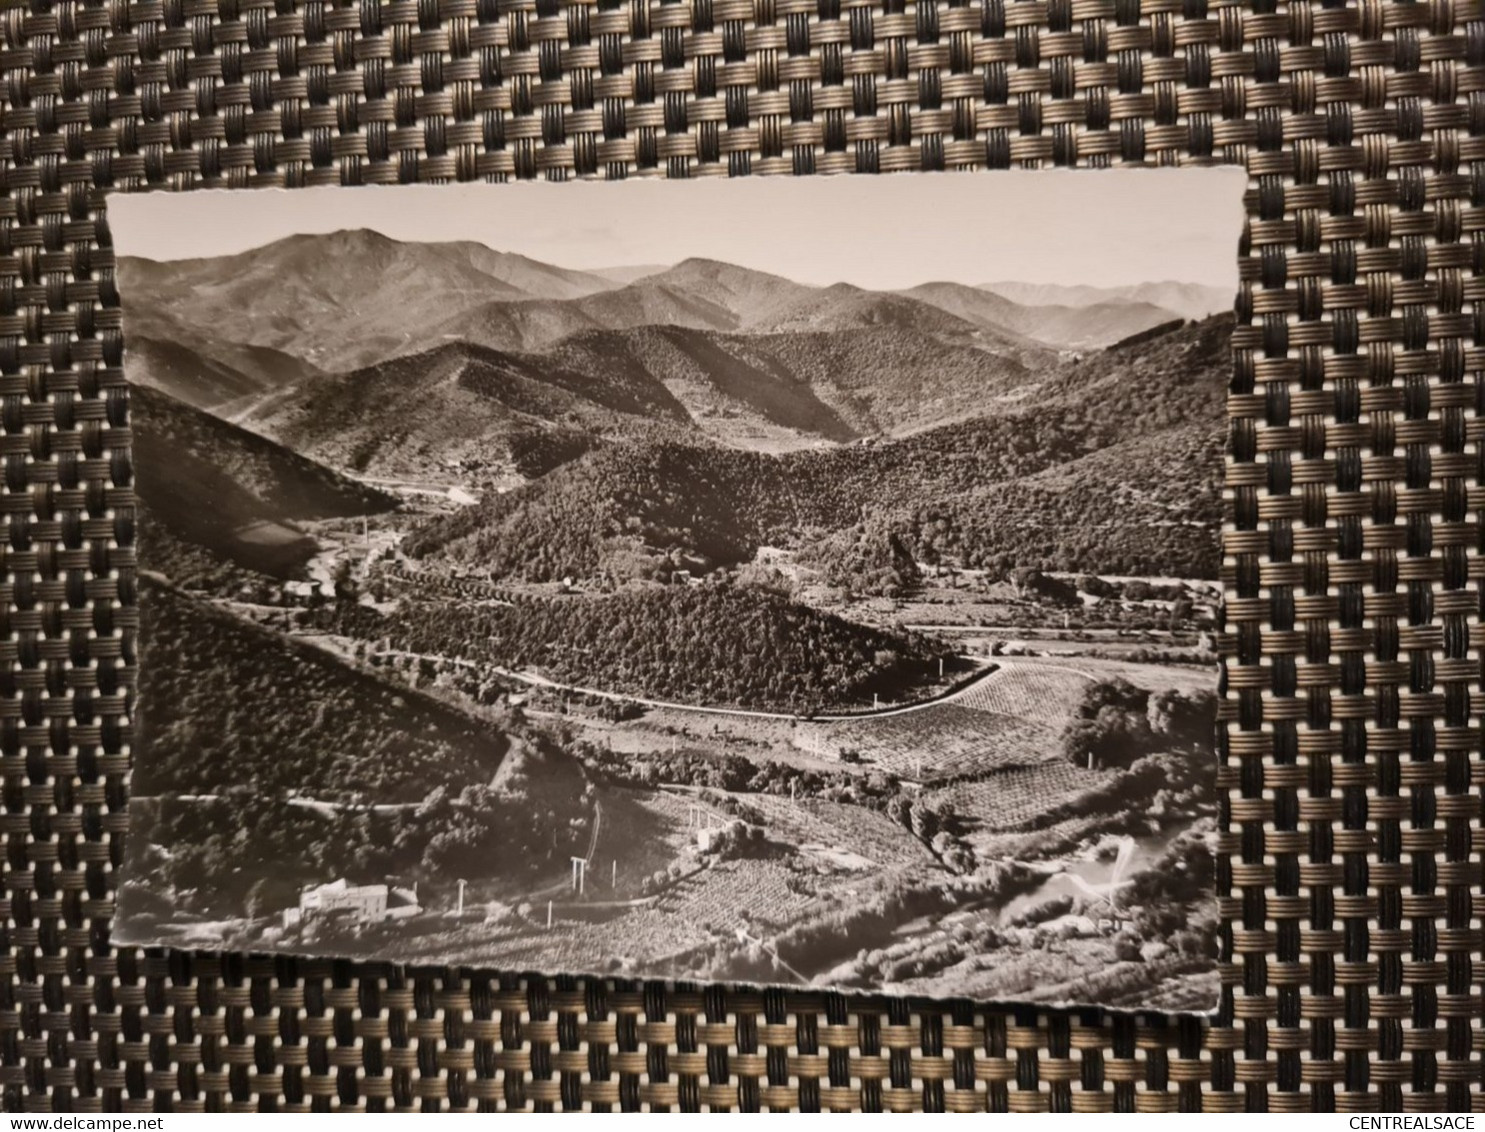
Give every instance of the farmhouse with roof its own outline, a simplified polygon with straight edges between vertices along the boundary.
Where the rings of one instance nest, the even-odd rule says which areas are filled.
[[[334,914],[347,916],[364,923],[402,919],[415,915],[421,910],[415,891],[382,884],[366,885],[352,885],[345,877],[323,885],[302,889],[297,907],[283,910],[283,922],[285,929],[299,925],[310,919]]]

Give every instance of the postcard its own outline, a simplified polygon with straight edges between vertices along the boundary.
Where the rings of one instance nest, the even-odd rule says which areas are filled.
[[[121,195],[109,199],[131,400],[142,618],[137,736],[115,942],[642,978],[669,978],[1046,1003],[1209,1011],[1217,1003],[1215,872],[1220,526],[1242,171],[1211,169],[392,187]]]

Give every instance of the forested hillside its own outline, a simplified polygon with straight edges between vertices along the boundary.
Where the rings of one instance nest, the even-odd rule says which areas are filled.
[[[517,491],[489,495],[479,504],[427,522],[404,540],[403,551],[415,557],[446,550],[500,576],[540,582],[611,574],[620,579],[652,576],[657,570],[672,568],[671,555],[693,559],[704,569],[749,558],[763,533],[797,524],[811,504],[797,497],[780,461],[767,456],[718,447],[631,443],[610,445],[590,453]]]
[[[584,445],[616,427],[641,431],[668,425],[689,432],[690,417],[664,386],[645,373],[614,367],[605,375],[578,372],[458,341],[346,374],[323,377],[266,402],[248,419],[252,426],[319,460],[371,474],[396,477],[448,477],[450,463],[497,468],[505,465],[534,475],[546,470],[544,454],[569,451],[582,437]]]
[[[862,539],[879,539],[863,556],[872,561],[896,538],[915,556],[975,568],[1037,567],[1047,569],[1214,577],[1226,382],[1228,319],[1214,319],[1149,341],[1100,353],[1062,370],[1031,397],[987,415],[888,441],[772,455],[689,445],[616,444],[564,466],[525,487],[424,525],[404,545],[411,555],[450,553],[501,575],[531,580],[647,576],[695,558],[703,569],[748,560],[762,545],[790,545],[806,551],[805,561],[834,574],[859,573],[842,561],[862,554]]]
[[[544,432],[649,435],[661,426],[698,444],[710,438],[747,446],[750,437],[770,436],[792,447],[879,434],[898,435],[983,412],[988,400],[1017,395],[1045,374],[1052,361],[1046,351],[1011,346],[992,351],[969,339],[935,340],[928,328],[906,324],[831,327],[791,333],[733,334],[669,325],[575,331],[541,354],[498,350],[459,340],[342,375],[321,376],[259,400],[245,419],[253,427],[323,461],[383,475],[433,474],[445,470],[450,460],[471,463],[515,462],[512,453]]]
[[[657,586],[600,597],[574,597],[520,602],[511,607],[474,610],[412,604],[386,623],[383,630],[398,647],[413,653],[453,654],[514,669],[535,669],[561,683],[681,702],[797,712],[821,708],[870,706],[873,691],[893,699],[937,676],[938,647],[921,636],[886,633],[820,612],[750,585]]]
[[[174,461],[183,457],[209,465],[216,473],[200,491],[216,490],[228,481],[255,498],[279,520],[298,520],[363,514],[395,506],[395,499],[377,489],[364,485],[277,443],[147,387],[132,389],[130,421],[136,453],[144,469],[140,487],[145,494],[167,482],[184,479]]]
[[[132,387],[152,387],[190,405],[223,415],[249,406],[274,391],[321,376],[315,367],[292,355],[270,348],[225,342],[207,333],[191,333],[157,311],[150,314],[159,338],[131,330],[127,343],[127,369]]]
[[[416,801],[440,783],[454,789],[492,779],[509,744],[503,727],[464,714],[402,686],[388,684],[309,645],[251,624],[170,587],[146,579],[142,587],[142,738],[151,753],[135,772],[132,789],[138,796],[162,793],[211,794],[242,787],[259,792],[292,791],[330,801]]]
[[[135,387],[130,396],[135,461],[142,470],[137,483],[147,547],[159,546],[167,556],[147,559],[152,568],[163,571],[182,561],[176,551],[189,546],[236,567],[278,577],[291,577],[314,552],[314,543],[295,525],[302,520],[371,514],[395,507],[394,499],[264,438],[184,404],[153,388]]]

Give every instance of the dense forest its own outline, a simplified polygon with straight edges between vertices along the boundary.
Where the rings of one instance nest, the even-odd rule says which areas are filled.
[[[673,701],[795,712],[870,705],[873,693],[894,699],[936,677],[940,648],[919,635],[887,633],[820,612],[754,586],[712,585],[655,587],[598,597],[572,596],[473,610],[421,604],[407,606],[386,622],[384,632],[396,647],[414,653],[453,655],[516,669],[533,668],[561,683]]]
[[[477,719],[402,686],[388,684],[313,647],[250,624],[175,589],[145,579],[141,599],[145,653],[142,661],[141,728],[151,756],[135,771],[133,790],[138,796],[167,792],[209,795],[241,786],[261,792],[297,790],[307,796],[342,802],[370,796],[384,802],[414,801],[440,783],[455,790],[493,777],[510,744],[511,721]]]
[[[763,532],[785,529],[803,517],[779,461],[755,453],[675,444],[609,444],[514,492],[488,495],[481,503],[449,516],[432,519],[405,539],[403,549],[415,558],[456,543],[456,553],[502,576],[548,582],[567,576],[589,578],[603,571],[644,578],[663,566],[667,554],[645,553],[645,548],[682,554],[707,566],[749,558]]]
[[[902,585],[894,560],[906,557],[1004,573],[1016,566],[1097,573],[1215,577],[1219,558],[1213,531],[1219,524],[1227,320],[1222,317],[1148,342],[1104,351],[1058,374],[1033,398],[994,414],[935,428],[905,438],[776,455],[673,443],[608,445],[507,494],[494,494],[462,512],[428,521],[410,536],[404,548],[415,557],[446,552],[503,576],[540,582],[569,577],[654,577],[682,562],[702,570],[749,560],[761,545],[783,545],[805,550],[802,561],[874,593]]]

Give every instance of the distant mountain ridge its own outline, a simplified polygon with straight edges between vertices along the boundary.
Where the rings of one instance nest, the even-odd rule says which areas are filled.
[[[1054,343],[1067,348],[1090,349],[1106,346],[1181,316],[1162,306],[1143,301],[1105,300],[1081,304],[1044,302],[1032,304],[1020,303],[991,290],[954,284],[929,283],[903,293],[1001,334],[1012,333],[1029,342]]]
[[[287,238],[232,256],[160,262],[121,256],[118,267],[130,335],[191,346],[193,332],[234,348],[265,348],[289,354],[317,370],[347,372],[459,338],[504,350],[541,350],[576,332],[663,324],[717,331],[750,333],[915,321],[926,325],[947,317],[965,324],[940,323],[935,332],[991,335],[989,346],[1012,344],[1084,348],[1106,344],[1168,318],[1147,310],[1106,311],[1095,320],[1004,301],[972,307],[966,293],[982,289],[935,283],[903,292],[866,291],[843,284],[820,288],[715,260],[689,259],[666,268],[634,267],[590,272],[563,268],[473,242],[421,243],[397,241],[373,231],[361,229]],[[1181,312],[1152,296],[1137,301]],[[1158,285],[1162,295],[1178,285]],[[1088,306],[1059,301],[1048,306]]]
[[[1236,282],[1231,289],[1171,281],[1151,282],[1115,287],[1098,287],[1070,284],[1040,284],[1006,281],[980,284],[977,288],[1028,307],[1059,306],[1081,309],[1105,304],[1128,305],[1144,304],[1161,309],[1188,320],[1199,320],[1233,310],[1236,296]]]
[[[1046,351],[991,352],[951,335],[942,341],[927,330],[887,324],[793,333],[731,334],[666,324],[573,333],[543,352],[520,352],[455,341],[345,374],[322,375],[261,398],[239,418],[242,423],[326,463],[374,475],[427,476],[452,465],[493,468],[499,464],[524,477],[546,472],[542,452],[570,452],[580,438],[659,436],[779,450],[910,432],[981,412],[989,398],[1014,396],[1033,385],[1053,362]]]
[[[516,574],[543,560],[541,580],[622,567],[643,574],[656,553],[694,554],[710,562],[743,562],[767,539],[793,540],[824,567],[880,553],[881,545],[942,546],[961,562],[984,562],[1003,541],[1022,559],[1128,571],[1172,567],[1206,573],[1215,567],[1192,527],[1209,509],[1201,462],[1220,443],[1226,336],[1221,319],[1186,326],[1166,308],[1136,297],[1063,289],[1076,304],[1026,306],[984,288],[933,282],[899,293],[815,286],[701,257],[658,269],[576,272],[472,243],[407,244],[362,230],[284,240],[237,256],[166,263],[121,261],[139,444],[153,466],[171,466],[180,476],[150,485],[143,502],[162,530],[256,572],[292,576],[314,549],[295,524],[392,505],[340,472],[440,491],[453,480],[487,502],[428,525],[409,540],[422,553],[455,554]],[[276,482],[302,486],[304,506],[270,490]],[[1162,530],[1170,548],[1163,561],[1148,532]],[[1159,444],[1173,454],[1159,476]]]

